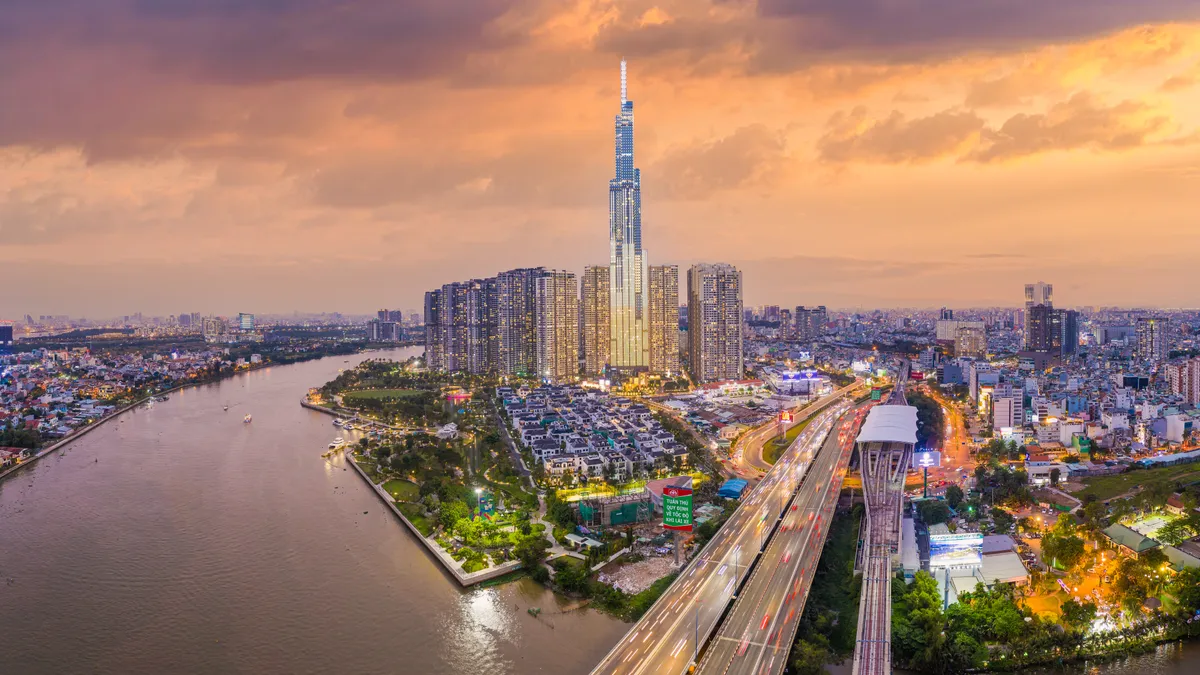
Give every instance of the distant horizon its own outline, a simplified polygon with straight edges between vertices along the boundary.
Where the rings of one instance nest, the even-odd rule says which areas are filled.
[[[935,313],[944,308],[959,312],[1009,312],[1023,310],[1023,305],[1005,306],[1001,305],[983,306],[867,307],[838,307],[825,305],[829,312],[846,314],[875,312],[916,312]],[[402,307],[380,307],[371,311],[325,310],[302,310],[258,312],[238,310],[253,315],[258,319],[286,318],[290,316],[313,317],[339,314],[348,319],[375,318],[379,310],[403,311],[407,317],[409,310]],[[1062,309],[1083,310],[1094,312],[1143,312],[1154,311],[1172,313],[1200,312],[1200,307],[1171,307],[1096,305],[1070,305],[1055,303],[1055,307]],[[82,320],[98,322],[113,321],[138,314],[137,310],[105,316],[76,315],[62,312],[27,312],[10,316],[0,315],[0,324],[11,323],[24,323],[24,315],[29,314],[36,322],[40,316],[66,317],[70,321]],[[177,312],[153,313],[142,310],[143,319],[163,319],[181,316]],[[786,305],[770,303],[744,305],[747,310],[756,310],[764,307],[777,306],[782,310],[791,310],[800,305]],[[239,312],[220,311],[208,312],[197,310],[203,316],[236,317]],[[414,308],[416,314],[423,314],[419,308]],[[680,303],[680,309],[687,306]]]
[[[1019,304],[1022,283],[1051,280],[1064,306],[1200,306],[1192,265],[1200,243],[1194,196],[1200,171],[1200,4],[1166,0],[1131,3],[966,3],[949,13],[938,4],[704,0],[566,5],[523,0],[330,3],[119,3],[103,12],[82,12],[67,2],[18,0],[7,7],[0,32],[0,96],[13,104],[0,111],[0,259],[10,282],[0,285],[0,316],[30,312],[117,315],[132,306],[167,315],[173,307],[363,307],[409,304],[442,283],[537,265],[575,271],[610,260],[607,182],[613,177],[613,116],[620,98],[619,63],[627,58],[630,96],[636,103],[643,250],[651,263],[730,262],[744,273],[744,301],[862,308]]]

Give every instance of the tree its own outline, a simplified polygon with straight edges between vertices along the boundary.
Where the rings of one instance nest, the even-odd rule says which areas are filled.
[[[1097,610],[1095,603],[1088,602],[1080,603],[1073,599],[1069,599],[1062,604],[1062,620],[1065,625],[1077,631],[1083,631],[1089,626],[1095,617]]]
[[[817,632],[811,636],[798,639],[792,653],[792,672],[798,675],[825,675],[825,665],[828,661],[830,656],[827,637]]]
[[[1189,612],[1200,610],[1200,568],[1185,568],[1172,579],[1170,590],[1177,600],[1181,608]]]
[[[951,508],[957,510],[960,503],[963,501],[964,495],[962,488],[956,484],[952,484],[946,489],[945,493],[946,501]]]
[[[453,500],[443,504],[439,510],[438,521],[444,529],[449,530],[453,529],[458,522],[468,518],[470,511],[466,504],[460,500]]]
[[[1073,518],[1067,514],[1061,514],[1049,533],[1042,539],[1043,558],[1051,563],[1068,570],[1072,568],[1082,561],[1085,551],[1083,540],[1076,535],[1076,528]]]
[[[928,500],[920,503],[919,510],[923,521],[928,525],[932,525],[947,522],[950,518],[950,513],[949,508],[945,502],[938,500]]]
[[[550,543],[544,537],[537,535],[523,536],[513,551],[514,557],[521,561],[522,566],[526,571],[533,572],[540,567]]]
[[[1057,468],[1052,468],[1049,475],[1050,482],[1052,486],[1057,486],[1060,478],[1060,470]]]
[[[1015,523],[1013,516],[1007,511],[998,508],[993,509],[991,513],[996,532],[1003,534],[1008,533],[1012,528]]]
[[[555,578],[557,583],[562,590],[566,592],[580,592],[587,588],[588,571],[582,564],[574,563],[563,563],[558,566]]]

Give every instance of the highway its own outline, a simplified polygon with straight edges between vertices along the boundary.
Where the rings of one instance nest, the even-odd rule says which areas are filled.
[[[743,588],[700,664],[698,672],[704,675],[724,675],[731,674],[762,675],[782,672],[786,664],[835,509],[843,478],[846,472],[858,427],[869,405],[863,405],[841,416],[835,432],[828,435],[812,462],[791,506],[752,575]],[[834,407],[839,413],[849,406],[840,404]]]
[[[833,409],[819,413],[754,489],[746,493],[742,503],[716,535],[691,562],[677,579],[634,627],[609,653],[592,672],[596,674],[651,675],[682,673],[689,668],[698,649],[712,632],[739,584],[744,580],[755,557],[769,539],[771,532],[820,444],[847,404],[839,404]]]
[[[748,431],[739,438],[734,449],[734,462],[742,468],[737,472],[744,477],[752,476],[757,472],[766,472],[772,466],[763,459],[763,449],[765,444],[778,436],[779,426],[778,421],[772,421]],[[785,431],[809,418],[812,413],[846,395],[861,385],[858,381],[834,391],[818,400],[795,415],[793,422],[785,426]]]

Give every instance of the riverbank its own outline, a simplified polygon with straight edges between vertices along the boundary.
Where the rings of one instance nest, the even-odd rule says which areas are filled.
[[[397,506],[391,496],[381,485],[377,484],[359,467],[357,462],[347,453],[346,460],[392,512],[423,545],[432,557],[463,587],[468,587],[516,572],[521,566],[521,561],[510,561],[475,572],[469,573],[464,570],[461,563],[455,559],[433,539],[425,537]]]
[[[0,610],[0,625],[15,626],[37,639],[9,640],[0,659],[0,671],[27,674],[110,672],[126,675],[253,673],[396,672],[397,654],[404,654],[400,670],[428,675],[587,673],[628,626],[593,608],[561,613],[576,604],[527,579],[465,588],[454,582],[342,461],[312,461],[336,433],[329,418],[296,405],[310,387],[365,359],[404,359],[420,352],[417,348],[333,358],[262,370],[170,396],[170,401],[132,411],[0,486],[0,542],[0,581]],[[253,412],[253,424],[241,423],[246,412]]]
[[[332,356],[343,356],[344,354],[313,353],[312,355],[287,361],[286,363],[268,362],[249,364],[245,368],[239,369],[211,378],[178,384],[167,389],[144,396],[122,407],[90,424],[73,429],[71,433],[39,451],[31,457],[0,472],[0,481],[26,467],[33,465],[43,458],[56,452],[112,420],[152,399],[190,388],[219,383],[239,375],[275,366],[291,365]],[[372,347],[361,349],[354,353],[384,349]]]
[[[166,390],[144,397],[117,410],[93,423],[75,429],[69,434],[51,445],[44,448],[28,459],[0,472],[0,481],[22,469],[33,465],[41,459],[54,453],[131,410],[140,406],[153,399],[194,386],[211,383],[224,378],[219,378],[215,380],[207,380],[203,382],[187,383],[181,384]]]

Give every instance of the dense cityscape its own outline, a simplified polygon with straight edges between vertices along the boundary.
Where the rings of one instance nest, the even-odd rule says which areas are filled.
[[[266,2],[8,0],[0,21],[0,485],[0,674],[391,673],[433,675],[956,675],[971,673],[1166,675],[1200,672],[1200,301],[1191,268],[1200,239],[1194,190],[1200,171],[1200,4],[1172,0],[973,3],[798,0],[317,0]]]
[[[107,320],[27,315],[0,328],[0,478],[9,476],[127,411],[162,404],[174,392],[297,361],[363,353],[368,357],[328,382],[312,382],[302,405],[342,430],[320,456],[355,471],[448,574],[464,588],[528,579],[634,625],[592,672],[823,672],[826,664],[850,663],[855,675],[890,672],[894,666],[936,673],[1002,669],[1135,654],[1192,634],[1200,602],[1200,311],[1064,306],[1051,282],[1030,282],[1011,307],[840,311],[821,305],[745,306],[742,271],[726,263],[696,263],[682,275],[677,265],[652,265],[642,245],[641,173],[634,163],[634,109],[624,60],[614,127],[615,175],[609,182],[609,263],[574,272],[546,267],[519,268],[426,291],[423,310],[379,310],[375,316],[129,315]],[[403,344],[421,349],[401,361],[370,355]],[[658,628],[670,616],[693,617],[692,624]]]

